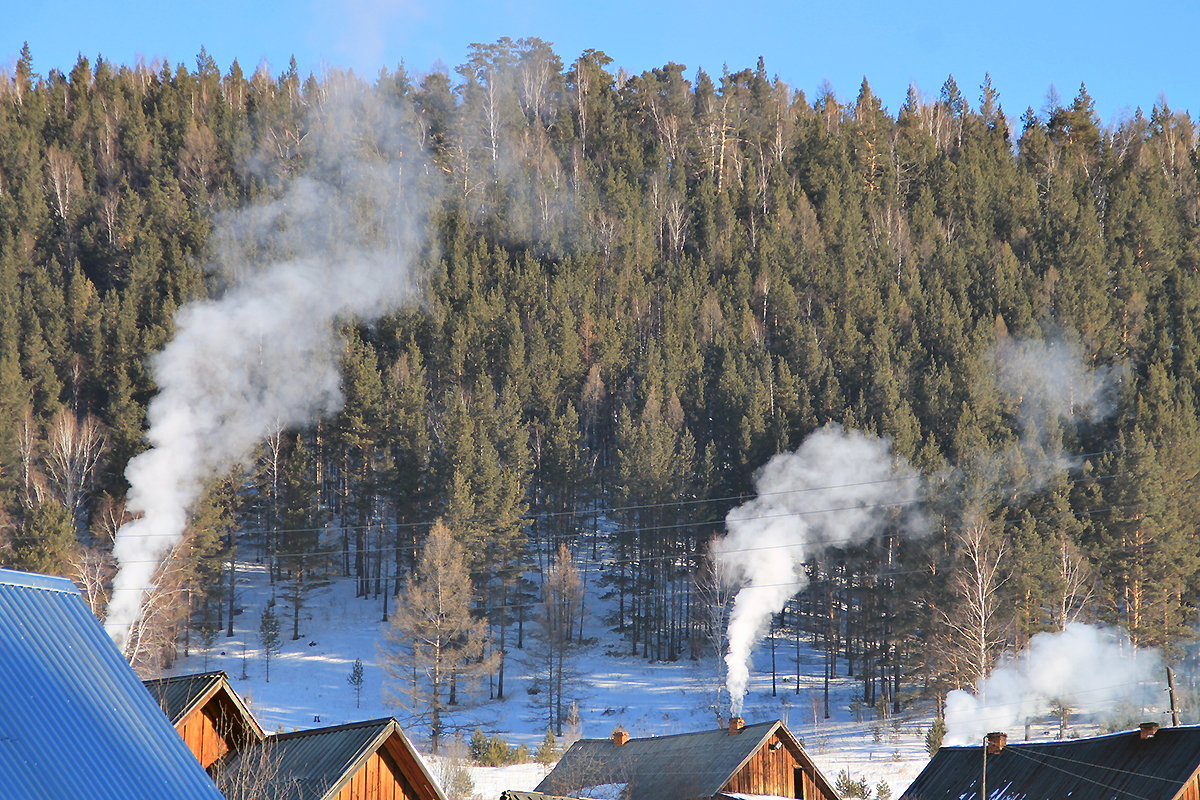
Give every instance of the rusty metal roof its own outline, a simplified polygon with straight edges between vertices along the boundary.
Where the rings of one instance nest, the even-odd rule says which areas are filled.
[[[1171,800],[1200,767],[1200,727],[1192,726],[1159,729],[1152,738],[1142,739],[1138,730],[1091,738],[1048,742],[1010,744],[987,758],[987,792],[989,800],[1059,800],[1063,798],[1087,798],[1094,800]],[[900,800],[978,800],[983,764],[982,745],[966,747],[942,747],[902,796]]]
[[[298,731],[271,736],[230,756],[221,769],[234,778],[246,770],[261,770],[265,762],[276,772],[268,795],[276,800],[322,800],[335,796],[366,762],[371,755],[385,748],[423,800],[446,799],[396,721],[390,717],[338,726]]]
[[[161,800],[165,797],[201,800],[221,800],[221,795],[81,598],[78,589],[66,579],[0,569],[0,685],[4,686],[0,709],[0,782],[5,800],[34,800],[81,797],[103,800]]]
[[[747,725],[737,735],[721,729],[657,737],[632,739],[618,748],[611,739],[581,739],[569,748],[552,771],[535,789],[539,792],[569,795],[585,794],[589,787],[618,787],[629,800],[681,800],[715,796],[761,747],[765,746],[773,734],[777,734],[799,755],[804,750],[783,724],[778,721]],[[817,780],[828,788],[829,796],[836,796],[828,782],[813,765]]]

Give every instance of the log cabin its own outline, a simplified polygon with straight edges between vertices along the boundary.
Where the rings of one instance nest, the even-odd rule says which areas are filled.
[[[231,796],[238,793],[237,787],[254,784],[274,800],[446,800],[445,796],[396,721],[386,718],[338,726],[298,731],[269,736],[229,755],[214,767],[219,782]]]
[[[632,739],[620,728],[608,739],[580,740],[571,746],[556,766],[536,788],[539,793],[572,796],[619,796],[625,800],[695,800],[728,796],[764,796],[826,800],[838,800],[838,795],[782,721],[745,725],[741,718],[734,717],[727,728],[666,736]]]
[[[231,751],[262,740],[265,736],[262,728],[231,685],[227,674],[222,671],[146,680],[145,685],[189,748],[206,770],[215,762]]]
[[[900,800],[979,800],[984,789],[989,800],[1024,798],[1028,800],[1055,800],[1059,798],[1140,798],[1144,800],[1200,800],[1200,726],[1162,727],[1150,721],[1133,730],[1102,736],[1061,741],[1008,743],[1005,733],[993,733],[977,746],[941,747],[923,770],[901,796]]]
[[[42,798],[88,798],[92,800],[224,800],[90,610],[74,584],[68,579],[0,569],[0,683],[4,688],[0,712],[0,794],[7,800]]]

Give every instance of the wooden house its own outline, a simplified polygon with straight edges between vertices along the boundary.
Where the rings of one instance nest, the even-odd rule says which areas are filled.
[[[979,800],[983,788],[989,800],[1057,800],[1061,798],[1139,798],[1143,800],[1200,800],[1200,726],[1160,728],[1156,723],[1145,723],[1137,730],[1096,737],[1057,741],[1008,744],[1004,733],[989,734],[986,746],[942,747],[902,795],[900,800]]]
[[[239,749],[264,738],[264,732],[236,691],[234,691],[225,672],[213,672],[147,680],[144,683],[194,755],[205,769],[231,751]]]
[[[0,685],[4,686],[0,712],[0,795],[6,800],[40,800],[44,798],[87,798],[97,800],[222,800],[220,793],[177,734],[69,579],[0,570]]]
[[[732,719],[729,728],[649,738],[632,739],[618,729],[610,739],[577,741],[535,790],[541,793],[570,796],[611,796],[629,800],[694,800],[732,795],[764,795],[815,800],[838,800],[838,795],[781,721],[745,726],[740,718]]]
[[[219,783],[230,793],[229,787],[258,781],[265,795],[277,800],[447,800],[396,721],[388,718],[337,726],[272,735],[231,754],[215,767]]]

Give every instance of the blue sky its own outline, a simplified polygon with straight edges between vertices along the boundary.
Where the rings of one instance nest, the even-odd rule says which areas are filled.
[[[711,74],[751,67],[763,56],[768,71],[811,96],[826,79],[840,98],[854,98],[864,75],[893,114],[912,82],[926,95],[936,95],[950,73],[974,106],[984,74],[989,72],[1008,116],[1018,118],[1028,105],[1040,110],[1052,83],[1065,103],[1075,96],[1084,81],[1104,122],[1141,107],[1148,111],[1163,92],[1173,109],[1200,111],[1200,89],[1194,57],[1200,26],[1200,4],[1194,0],[1066,2],[1023,0],[1002,4],[932,0],[857,0],[725,2],[691,1],[576,3],[523,0],[472,1],[368,0],[328,3],[307,0],[213,0],[198,4],[146,0],[38,2],[7,0],[0,37],[0,64],[14,62],[24,41],[30,42],[36,73],[71,69],[80,53],[121,63],[158,57],[192,66],[202,44],[225,71],[236,57],[248,73],[264,58],[277,75],[293,54],[304,73],[330,63],[370,75],[403,61],[412,70],[425,73],[440,63],[452,68],[465,60],[471,42],[492,42],[503,36],[542,38],[567,62],[589,47],[606,52],[617,66],[636,73],[672,61],[685,64],[690,78],[700,66]]]

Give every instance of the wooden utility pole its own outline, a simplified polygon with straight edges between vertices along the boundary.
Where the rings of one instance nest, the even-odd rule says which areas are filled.
[[[980,800],[987,800],[986,783],[987,757],[988,753],[989,743],[986,733],[983,742],[983,756],[981,780]]]
[[[1172,668],[1167,665],[1166,672],[1168,685],[1172,722],[1172,726],[1178,727],[1179,723],[1179,717],[1176,696],[1173,672]]]

